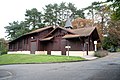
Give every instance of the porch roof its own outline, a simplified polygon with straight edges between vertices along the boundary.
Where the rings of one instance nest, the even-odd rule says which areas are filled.
[[[68,34],[62,37],[63,38],[67,39],[68,38],[75,38],[80,37],[80,35],[76,35]]]
[[[52,39],[54,37],[52,36],[53,37],[49,37],[41,39],[39,40],[41,41],[47,41]]]
[[[95,27],[85,27],[87,28],[74,29],[69,30],[74,33],[76,34],[68,34],[62,37],[62,38],[66,38],[64,39],[68,38],[72,38],[83,37],[90,36],[91,34],[95,29]]]

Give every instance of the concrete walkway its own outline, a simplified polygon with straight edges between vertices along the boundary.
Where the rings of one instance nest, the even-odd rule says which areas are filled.
[[[82,57],[88,60],[93,60],[99,58],[94,56],[89,55],[86,55]]]

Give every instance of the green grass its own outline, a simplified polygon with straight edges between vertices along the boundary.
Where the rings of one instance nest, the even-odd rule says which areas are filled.
[[[85,60],[85,59],[78,57],[74,57],[62,56],[58,56],[44,55],[39,55],[29,54],[31,55],[25,54],[7,54],[3,55],[0,55],[0,64],[13,64],[28,63],[41,63],[56,62],[61,62],[70,61]]]

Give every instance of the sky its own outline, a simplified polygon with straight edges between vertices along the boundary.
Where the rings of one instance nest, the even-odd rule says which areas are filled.
[[[58,4],[62,2],[70,3],[68,2],[70,2],[76,5],[74,6],[78,8],[77,9],[85,8],[85,7],[89,6],[92,2],[97,1],[105,1],[103,0],[0,0],[0,38],[7,38],[4,36],[8,35],[5,33],[5,31],[4,27],[10,25],[8,24],[14,21],[24,21],[25,16],[24,16],[26,9],[38,8],[37,9],[38,11],[42,11],[44,6],[46,5],[52,3],[50,4],[58,3]]]

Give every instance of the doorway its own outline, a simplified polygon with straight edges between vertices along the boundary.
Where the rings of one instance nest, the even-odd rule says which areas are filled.
[[[36,41],[32,42],[31,43],[31,54],[35,54],[36,49],[37,51],[37,46]]]

